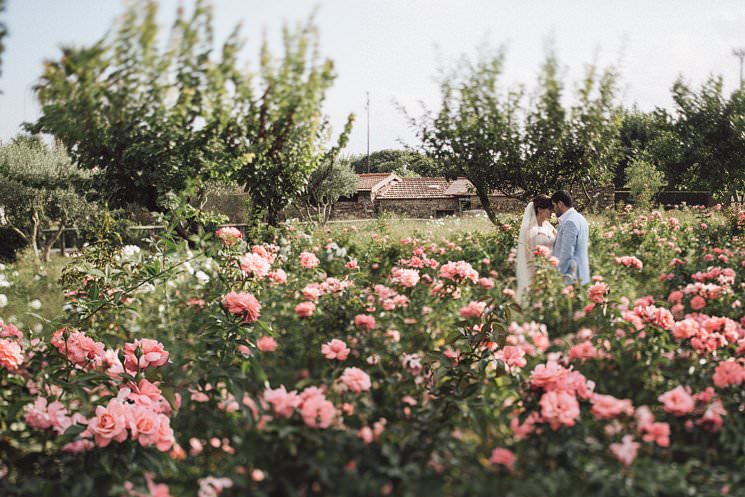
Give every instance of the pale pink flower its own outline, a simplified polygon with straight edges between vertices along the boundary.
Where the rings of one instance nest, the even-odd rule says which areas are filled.
[[[605,296],[609,291],[608,285],[602,282],[597,282],[588,289],[588,297],[591,302],[598,304],[602,304],[605,300]]]
[[[618,399],[610,395],[595,394],[591,399],[592,407],[591,411],[594,416],[599,419],[610,419],[618,416],[622,414],[633,415],[634,411],[631,400],[625,399]]]
[[[98,406],[96,409],[96,416],[89,421],[87,429],[93,436],[98,447],[106,447],[113,440],[119,442],[123,442],[127,437],[127,427],[130,407],[115,398],[110,400],[107,406]]]
[[[251,323],[256,321],[260,316],[261,305],[255,297],[251,293],[245,292],[238,293],[234,292],[231,292],[223,297],[223,304],[225,308],[229,313],[243,317],[243,321],[246,323]]]
[[[149,367],[159,367],[164,365],[168,362],[169,354],[164,348],[163,344],[153,339],[136,339],[131,343],[125,343],[124,348],[124,358],[125,356],[124,366],[127,370],[132,371],[143,370]]]
[[[346,343],[341,340],[337,339],[332,339],[331,341],[321,346],[321,351],[325,358],[331,360],[337,360],[341,361],[346,360],[351,350],[347,347]]]
[[[216,237],[221,239],[226,246],[231,246],[235,244],[239,240],[243,238],[243,235],[241,231],[234,227],[222,227],[215,232]]]
[[[548,423],[555,432],[560,426],[573,426],[580,414],[579,405],[575,397],[567,393],[559,391],[559,392],[550,391],[543,394],[540,401],[541,413],[544,421]]]
[[[324,429],[329,427],[333,421],[336,415],[336,409],[333,403],[327,400],[323,394],[316,394],[304,400],[300,406],[300,413],[306,425],[312,428],[320,428]]]
[[[370,390],[371,386],[371,381],[369,375],[359,368],[354,367],[350,367],[345,369],[341,377],[341,380],[346,387],[351,391],[355,393],[359,393],[365,391]]]
[[[508,372],[524,367],[527,362],[525,358],[525,352],[522,348],[515,346],[508,345],[494,354],[496,358],[504,363]]]
[[[317,256],[311,252],[305,251],[300,254],[300,263],[303,268],[309,269],[318,266],[320,262]]]
[[[144,448],[156,444],[160,439],[160,428],[161,420],[168,418],[149,409],[134,405],[130,406],[127,419],[132,439],[137,440]]]
[[[642,439],[647,442],[654,442],[661,447],[668,447],[670,444],[669,434],[670,436],[670,428],[668,423],[660,422],[655,422],[644,425],[640,430],[644,433]]]
[[[247,253],[239,258],[239,265],[242,272],[247,275],[250,275],[258,279],[262,279],[268,275],[271,268],[271,264],[267,259],[256,253]]]
[[[571,361],[577,359],[582,360],[591,359],[597,357],[597,351],[591,341],[588,340],[572,346],[569,351],[569,357]]]
[[[359,329],[370,331],[375,327],[376,323],[374,316],[363,314],[359,314],[355,317],[354,322],[355,326]]]
[[[620,462],[626,466],[631,465],[637,456],[638,449],[640,445],[639,443],[634,441],[632,435],[627,434],[623,438],[621,443],[614,443],[609,446],[609,449],[612,455]]]
[[[272,352],[276,350],[278,346],[277,341],[272,337],[266,336],[262,336],[257,342],[257,348],[262,352]]]
[[[698,311],[703,309],[707,304],[706,299],[698,295],[696,295],[691,299],[690,303],[691,309],[695,310],[693,311]]]
[[[713,381],[716,386],[720,388],[724,388],[728,386],[735,386],[739,385],[745,381],[745,368],[739,363],[732,360],[728,360],[719,363],[716,368],[713,377]]]
[[[531,385],[536,388],[542,388],[545,390],[553,390],[566,379],[569,371],[554,361],[549,361],[545,364],[538,364],[531,373],[530,378]]]
[[[287,281],[287,274],[283,269],[279,268],[269,272],[267,277],[273,282],[279,284],[285,284]]]
[[[299,405],[301,400],[296,391],[287,392],[287,391],[284,385],[279,385],[281,386],[275,389],[268,388],[263,395],[263,400],[271,405],[275,414],[281,417],[287,418],[291,416],[295,408]]]
[[[492,464],[505,466],[510,472],[514,471],[514,465],[517,460],[517,458],[513,452],[508,449],[504,448],[496,447],[492,452],[489,461]]]
[[[313,302],[309,301],[305,301],[298,304],[294,309],[297,316],[302,318],[304,317],[308,317],[312,316],[315,311],[316,306]]]
[[[24,353],[23,349],[18,341],[13,339],[0,339],[0,365],[10,371],[15,371],[22,365],[24,358]]]
[[[465,319],[472,318],[476,318],[480,317],[483,313],[486,307],[486,303],[477,301],[475,302],[471,302],[467,305],[461,308],[459,312],[460,317]]]
[[[409,288],[414,287],[418,283],[420,279],[419,272],[413,269],[403,269],[395,268],[392,273],[392,276],[403,286]]]
[[[667,392],[659,396],[658,400],[664,404],[663,410],[677,416],[681,416],[693,412],[695,405],[695,401],[687,389],[682,386],[679,386],[674,389]]]

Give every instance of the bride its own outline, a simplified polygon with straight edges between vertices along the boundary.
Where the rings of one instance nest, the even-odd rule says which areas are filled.
[[[538,195],[529,203],[525,209],[519,234],[516,257],[517,291],[517,300],[521,305],[525,303],[526,291],[531,284],[535,273],[534,260],[534,251],[537,246],[542,245],[552,251],[556,237],[556,230],[549,222],[553,208],[552,200],[544,195]]]

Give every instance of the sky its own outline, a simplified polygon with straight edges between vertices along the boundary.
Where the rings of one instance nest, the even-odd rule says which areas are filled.
[[[622,77],[622,102],[637,105],[643,110],[671,106],[670,88],[678,75],[697,87],[711,74],[722,74],[727,93],[739,85],[739,64],[731,49],[745,46],[745,0],[278,0],[214,0],[217,41],[223,40],[239,21],[248,42],[243,59],[254,68],[263,32],[278,50],[278,36],[283,23],[295,24],[317,10],[322,55],[333,59],[338,76],[327,97],[325,109],[337,134],[351,111],[358,115],[346,153],[363,153],[367,150],[366,92],[370,93],[370,150],[416,146],[416,138],[399,106],[418,116],[423,106],[436,110],[440,98],[435,78],[439,67],[446,66],[463,53],[473,55],[480,44],[506,47],[505,83],[522,82],[532,87],[545,52],[546,41],[551,39],[565,71],[565,83],[571,91],[587,63],[618,64]],[[32,88],[41,73],[44,59],[59,58],[61,45],[88,45],[102,37],[125,8],[124,0],[6,0],[7,10],[1,15],[9,29],[0,80],[0,140],[6,141],[16,135],[22,122],[35,120],[39,112]],[[159,19],[164,28],[168,27],[178,5],[191,6],[191,0],[161,0]]]

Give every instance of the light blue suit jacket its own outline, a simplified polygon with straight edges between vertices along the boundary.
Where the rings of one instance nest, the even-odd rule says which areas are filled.
[[[589,231],[587,221],[582,215],[572,208],[566,212],[561,218],[556,240],[553,250],[553,255],[559,259],[558,269],[568,283],[578,280],[583,284],[590,282],[590,274],[588,253],[589,237]]]

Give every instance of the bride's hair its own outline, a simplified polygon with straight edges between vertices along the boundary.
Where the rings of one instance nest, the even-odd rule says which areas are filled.
[[[551,198],[543,194],[539,194],[532,200],[533,204],[536,214],[538,213],[538,209],[544,209],[548,208],[549,209],[553,208],[553,204]]]

